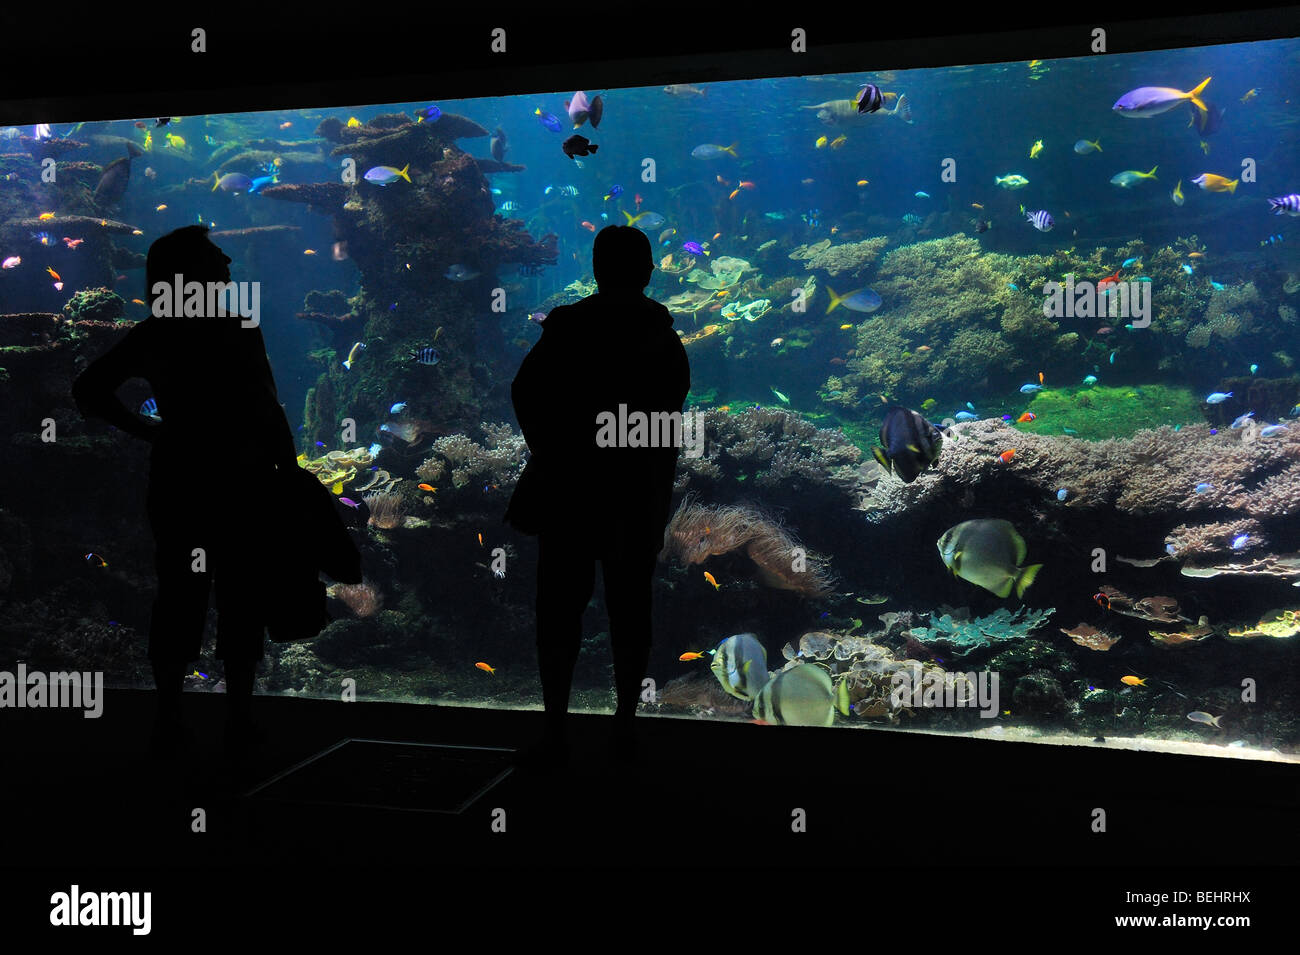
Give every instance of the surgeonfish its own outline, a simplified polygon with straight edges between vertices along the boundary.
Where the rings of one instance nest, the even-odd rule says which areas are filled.
[[[1019,598],[1032,583],[1043,565],[1037,564],[1022,566],[1027,553],[1025,541],[1009,521],[998,519],[978,519],[961,523],[949,529],[938,539],[937,546],[942,560],[956,575],[1005,599],[1014,589]]]
[[[720,642],[713,655],[711,670],[725,691],[734,697],[748,701],[753,700],[769,679],[766,650],[754,633],[743,633],[730,636]]]
[[[880,447],[873,448],[873,455],[883,468],[894,473],[905,483],[912,483],[923,470],[933,466],[941,454],[943,443],[942,432],[919,413],[900,406],[893,406],[887,410],[879,435]]]

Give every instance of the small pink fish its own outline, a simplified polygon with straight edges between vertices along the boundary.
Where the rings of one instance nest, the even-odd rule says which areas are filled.
[[[351,499],[346,497],[339,497],[338,500],[345,505],[355,509],[359,507],[358,503]]]
[[[6,269],[11,269],[20,265],[22,261],[21,256],[11,256],[4,259],[2,263],[0,263],[0,268]]]
[[[65,236],[62,240],[68,248],[74,250],[85,241],[84,238],[73,239]]]

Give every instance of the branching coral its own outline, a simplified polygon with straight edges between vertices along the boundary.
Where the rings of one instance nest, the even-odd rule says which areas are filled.
[[[1043,625],[1055,612],[1055,607],[1037,611],[1024,606],[1013,612],[1004,607],[985,617],[970,619],[968,609],[963,613],[949,613],[939,617],[931,613],[931,627],[912,628],[911,635],[922,642],[944,640],[965,651],[988,645],[993,641],[1002,641],[1024,637]]]
[[[506,487],[514,484],[523,468],[527,448],[522,435],[515,433],[509,425],[504,423],[480,423],[480,429],[485,436],[486,446],[475,442],[464,434],[447,435],[434,442],[431,455],[417,468],[416,473],[422,480],[432,483],[440,481],[450,468],[452,484],[458,489],[480,481]]]
[[[709,558],[741,550],[754,562],[760,580],[769,587],[794,591],[809,596],[823,595],[830,590],[831,578],[827,559],[805,549],[781,526],[754,508],[743,506],[710,507],[696,504],[688,498],[682,502],[668,525],[662,559],[672,555],[688,566],[702,563]]]

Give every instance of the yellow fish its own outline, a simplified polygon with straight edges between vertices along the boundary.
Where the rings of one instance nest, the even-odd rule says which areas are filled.
[[[706,571],[704,575],[705,580],[715,588],[715,590],[720,590],[720,585],[711,573]]]
[[[815,148],[820,149],[825,148],[829,141],[829,138],[824,135],[815,140]]]
[[[166,135],[167,145],[173,148],[183,148],[186,146],[186,142],[183,137],[169,133]]]
[[[165,204],[161,204],[156,207],[156,212],[160,212],[165,210],[169,207]]]
[[[350,117],[346,124],[348,128],[356,128],[361,126],[363,124],[355,117]]]
[[[443,331],[443,326],[438,326],[432,338],[432,342],[436,342],[442,333]]]
[[[857,181],[856,185],[861,188],[866,186],[869,184],[869,180],[865,179],[862,179]]]
[[[1181,181],[1180,179],[1174,191],[1171,194],[1171,199],[1176,205],[1181,206],[1184,204],[1185,198],[1181,189]]]
[[[56,214],[53,212],[47,212],[41,213],[38,217],[39,221],[47,221],[54,218]]]
[[[848,330],[853,328],[853,324],[848,323],[840,325],[840,330]]]
[[[1127,675],[1121,678],[1121,682],[1130,686],[1146,686],[1145,680],[1146,679],[1131,675]]]
[[[1260,89],[1256,88],[1253,88],[1249,90],[1241,97],[1240,102],[1244,104],[1258,95]]]
[[[1028,62],[1028,68],[1033,69],[1037,67],[1042,65],[1043,60],[1035,59]]]
[[[316,250],[308,248],[304,250],[303,255],[316,255]]]
[[[1198,185],[1204,190],[1212,192],[1226,192],[1233,193],[1240,180],[1230,180],[1225,177],[1209,173],[1204,173],[1200,176],[1190,181]]]
[[[672,266],[673,261],[673,257],[672,253],[669,253],[660,260],[660,269],[666,269]]]
[[[836,149],[842,147],[847,140],[847,136],[841,135],[829,143],[831,149]]]
[[[152,151],[153,145],[151,131],[146,131],[146,134],[144,142],[144,149],[148,151]]]
[[[1029,154],[1029,158],[1035,158],[1041,152],[1044,147],[1043,141],[1039,138],[1031,147]]]

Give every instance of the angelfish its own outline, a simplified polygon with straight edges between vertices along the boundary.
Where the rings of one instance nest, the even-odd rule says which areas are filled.
[[[1003,598],[1008,597],[1014,587],[1019,598],[1032,583],[1043,565],[1039,564],[1021,566],[1028,552],[1025,541],[1009,521],[998,519],[981,519],[963,522],[951,528],[942,535],[937,544],[941,558],[954,574]]]

